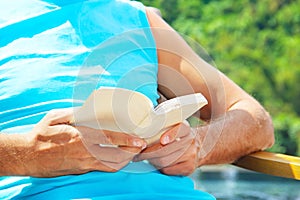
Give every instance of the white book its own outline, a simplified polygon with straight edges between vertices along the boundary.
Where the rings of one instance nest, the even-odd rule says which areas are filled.
[[[203,95],[199,93],[191,94],[177,97],[165,101],[154,107],[153,104],[147,96],[139,92],[121,88],[109,87],[102,87],[99,89],[94,91],[88,98],[82,106],[75,111],[74,118],[74,124],[82,126],[86,126],[97,129],[108,130],[119,132],[123,132],[129,134],[133,134],[145,139],[149,143],[156,141],[167,128],[185,120],[197,111],[202,107],[207,104],[207,101]]]

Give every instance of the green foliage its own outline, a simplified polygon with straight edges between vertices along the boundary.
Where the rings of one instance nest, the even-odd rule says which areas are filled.
[[[275,145],[271,148],[271,151],[278,152],[282,152],[293,155],[300,155],[300,118],[287,113],[281,113],[277,115],[276,115],[273,120],[274,126],[276,130],[276,141]]]
[[[244,89],[262,103],[272,116],[275,128],[276,142],[271,151],[300,155],[300,65],[300,0],[225,0],[221,1],[217,0],[161,0],[143,1],[147,5],[154,6],[160,9],[164,19],[168,22],[180,33],[189,37],[193,40],[202,45],[212,58],[218,68],[226,74]]]

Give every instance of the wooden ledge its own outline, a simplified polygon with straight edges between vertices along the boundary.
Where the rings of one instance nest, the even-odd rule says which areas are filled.
[[[243,157],[234,163],[232,164],[234,165],[243,168],[266,174],[293,179],[300,180],[300,157],[293,156],[282,154],[268,152],[264,151],[260,151],[260,152],[253,153],[244,157]]]

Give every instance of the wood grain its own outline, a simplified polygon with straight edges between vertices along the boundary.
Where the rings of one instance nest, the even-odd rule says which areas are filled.
[[[293,156],[282,154],[268,152],[264,151],[260,151],[260,152],[253,153],[244,157],[243,157],[234,163],[233,164],[240,167],[262,173],[276,176],[300,180],[300,157]]]

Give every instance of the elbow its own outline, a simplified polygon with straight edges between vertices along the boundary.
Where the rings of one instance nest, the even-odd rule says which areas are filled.
[[[247,128],[248,128],[249,133],[248,138],[250,142],[249,145],[251,145],[250,149],[255,151],[264,150],[273,146],[275,142],[275,138],[274,129],[272,118],[270,115],[261,104],[256,101],[252,99],[248,99],[240,101],[230,108],[233,110],[241,110],[246,111],[242,113],[244,113],[245,118],[243,118],[244,123],[248,124]]]
[[[266,130],[267,128],[267,133],[269,137],[269,141],[270,141],[268,148],[272,147],[274,145],[275,141],[274,128],[271,116],[269,114],[268,117],[269,118],[266,126],[267,127]]]
[[[262,146],[262,150],[264,150],[273,146],[275,142],[274,128],[272,119],[270,115],[264,110],[262,115],[258,118],[258,122],[259,126],[258,126],[260,130],[257,132],[262,136],[262,140],[261,141],[263,142]]]

